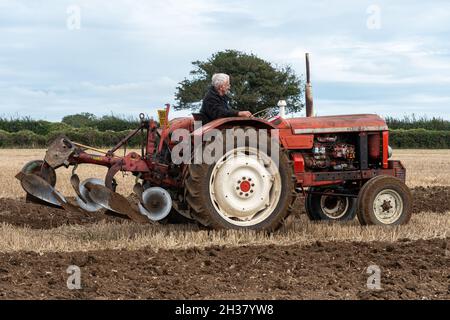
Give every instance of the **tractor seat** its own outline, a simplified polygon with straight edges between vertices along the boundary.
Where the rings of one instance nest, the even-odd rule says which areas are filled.
[[[201,124],[206,124],[208,122],[206,118],[203,114],[199,113],[192,113],[192,115],[194,119],[194,121],[200,121],[203,123]]]

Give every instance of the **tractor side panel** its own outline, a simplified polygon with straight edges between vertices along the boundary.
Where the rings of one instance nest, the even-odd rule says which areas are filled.
[[[279,129],[279,136],[281,143],[284,148],[289,150],[304,149],[311,149],[313,146],[314,139],[314,135],[310,134],[299,135],[297,134],[292,134],[292,133],[291,129]]]
[[[385,121],[377,115],[373,114],[358,114],[354,115],[326,116],[299,118],[285,119],[291,126],[293,133],[298,134],[316,134],[327,133],[350,132],[380,131],[384,131],[388,129]]]

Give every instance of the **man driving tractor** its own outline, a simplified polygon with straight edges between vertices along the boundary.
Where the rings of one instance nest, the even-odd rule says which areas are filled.
[[[230,79],[229,75],[222,73],[217,73],[212,76],[212,83],[207,92],[203,100],[202,105],[200,112],[202,119],[203,125],[209,122],[219,118],[232,117],[250,117],[252,116],[251,112],[247,111],[241,111],[235,110],[230,108],[228,104],[229,99],[227,95],[230,89]]]

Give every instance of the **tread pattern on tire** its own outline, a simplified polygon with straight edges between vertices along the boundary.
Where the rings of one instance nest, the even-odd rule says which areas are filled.
[[[362,195],[365,189],[366,189],[369,182],[370,181],[372,181],[376,179],[380,179],[378,178],[382,176],[376,176],[371,179],[365,182],[361,188],[358,194],[357,202],[356,207],[357,205],[357,217],[361,225],[367,225],[368,223],[364,220],[364,216],[363,215],[359,213],[361,195]]]

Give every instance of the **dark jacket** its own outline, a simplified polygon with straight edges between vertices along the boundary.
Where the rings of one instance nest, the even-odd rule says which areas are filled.
[[[228,96],[220,96],[216,89],[211,85],[203,100],[201,110],[200,108],[200,113],[202,117],[203,125],[209,122],[219,118],[230,117],[238,116],[238,111],[230,108],[228,104]]]

